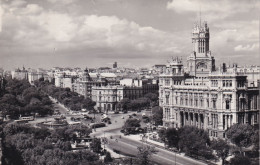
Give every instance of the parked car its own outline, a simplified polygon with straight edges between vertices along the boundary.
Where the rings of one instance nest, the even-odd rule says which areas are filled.
[[[92,129],[95,128],[105,127],[107,125],[104,123],[95,123],[97,124],[92,124],[91,127]]]

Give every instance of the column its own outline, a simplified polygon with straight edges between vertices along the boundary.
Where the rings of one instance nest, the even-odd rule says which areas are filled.
[[[189,124],[187,125],[191,125],[191,122],[190,113],[188,113],[188,122]]]
[[[192,113],[193,117],[193,125],[196,126],[196,113]]]
[[[198,127],[201,128],[201,114],[198,114]]]
[[[204,120],[203,126],[205,130],[208,126],[208,115],[206,114],[203,116],[204,118],[203,122]]]
[[[229,119],[230,123],[230,128],[232,125],[232,116],[231,114]]]
[[[225,115],[223,115],[223,130],[227,129],[226,128],[226,124]]]
[[[229,128],[230,127],[229,122],[229,115],[227,115],[227,128]]]
[[[185,127],[186,123],[186,112],[183,112],[183,124]]]

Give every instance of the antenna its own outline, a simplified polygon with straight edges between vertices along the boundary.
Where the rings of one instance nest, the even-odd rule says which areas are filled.
[[[201,26],[201,5],[200,7],[200,28]]]

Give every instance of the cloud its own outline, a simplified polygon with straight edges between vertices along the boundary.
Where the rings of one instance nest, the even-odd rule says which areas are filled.
[[[3,11],[1,3],[0,6],[0,33],[2,30],[2,18],[3,20],[2,15],[3,17]]]
[[[14,46],[18,49],[36,52],[46,52],[46,50],[53,50],[54,47],[61,52],[77,50],[98,49],[110,49],[124,54],[124,52],[140,52],[139,55],[161,53],[180,53],[180,49],[181,45],[175,41],[182,38],[176,35],[159,30],[149,26],[142,26],[135,22],[125,19],[121,19],[116,16],[94,15],[96,14],[84,15],[73,15],[45,9],[37,4],[28,4],[20,3],[18,6],[5,4],[4,21],[4,29],[5,33],[0,40],[0,44]],[[132,53],[134,54],[138,57],[138,53]]]
[[[244,45],[239,45],[234,48],[235,51],[252,51],[260,49],[259,48],[259,44],[255,43],[256,44],[248,45],[250,44],[243,46]]]
[[[59,3],[60,4],[65,4],[66,5],[71,4],[77,1],[78,0],[46,0],[49,2],[55,4]]]
[[[203,15],[204,16],[211,20],[220,19],[226,18],[226,17],[235,15],[235,14],[239,13],[243,13],[251,11],[252,12],[253,10],[257,13],[260,8],[260,2],[252,0],[248,1],[240,0],[222,0],[218,1],[214,0],[173,0],[169,2],[168,1],[167,6],[166,6],[168,10],[173,10],[178,13],[183,14],[181,13],[193,12],[198,13],[201,11]]]

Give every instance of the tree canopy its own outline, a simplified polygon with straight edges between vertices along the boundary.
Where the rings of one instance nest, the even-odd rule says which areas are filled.
[[[55,135],[61,130],[51,130],[31,127],[27,125],[7,124],[3,129],[3,160],[4,164],[17,165],[15,164],[35,165],[54,164],[52,165],[61,164],[72,165],[76,164],[97,165],[101,163],[97,154],[89,150],[83,150],[75,152],[71,151],[71,145],[70,140],[62,137],[57,138],[53,135]]]
[[[248,124],[234,124],[236,125],[232,125],[226,132],[226,135],[228,139],[230,139],[232,143],[233,143],[240,147],[247,147],[252,145],[254,140],[253,139],[255,132],[254,127]]]
[[[153,121],[155,125],[162,125],[163,123],[162,118],[163,120],[163,110],[160,106],[156,106],[152,108],[152,121]]]

